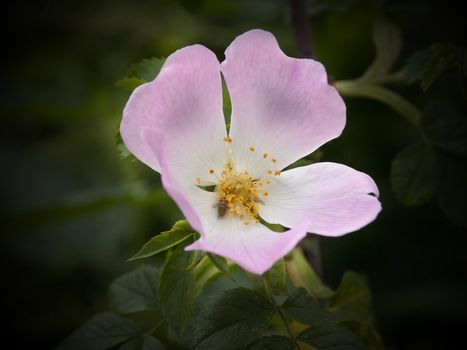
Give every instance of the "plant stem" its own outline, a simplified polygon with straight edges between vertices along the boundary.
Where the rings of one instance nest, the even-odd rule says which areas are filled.
[[[153,327],[144,333],[144,335],[150,335],[154,332],[163,324],[165,320],[163,319],[161,320]]]
[[[313,47],[307,11],[306,5],[304,0],[289,0],[290,7],[291,11],[292,22],[298,51],[300,56],[304,58],[313,58]]]
[[[262,278],[265,289],[265,290],[271,303],[274,307],[274,308],[281,318],[284,325],[294,346],[296,350],[301,350],[301,349],[295,337],[295,336],[290,327],[287,317],[283,311],[281,307],[277,302],[273,293],[266,279],[264,277]]]

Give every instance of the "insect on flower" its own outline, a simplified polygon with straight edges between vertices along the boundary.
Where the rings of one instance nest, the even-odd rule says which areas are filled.
[[[178,205],[193,228],[199,232],[201,238],[185,249],[208,251],[231,259],[250,272],[262,274],[287,253],[309,232],[327,236],[339,236],[359,229],[375,219],[381,208],[376,184],[368,175],[341,164],[325,162],[284,170],[289,165],[309,154],[325,143],[339,136],[345,125],[345,104],[335,89],[328,84],[324,67],[315,60],[290,58],[281,51],[273,34],[260,30],[252,30],[237,37],[226,50],[224,62],[220,63],[213,52],[201,45],[186,46],[168,57],[158,76],[151,82],[142,85],[133,92],[125,108],[120,130],[127,148],[138,158],[160,174],[163,186]],[[232,103],[231,125],[228,133],[223,114],[221,73],[225,79]],[[281,233],[271,231],[262,222],[280,224],[290,229]]]

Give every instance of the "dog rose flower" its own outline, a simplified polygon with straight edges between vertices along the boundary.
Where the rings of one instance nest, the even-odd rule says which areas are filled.
[[[213,52],[201,45],[187,46],[170,55],[155,80],[140,86],[132,94],[125,108],[120,130],[125,145],[138,158],[160,174],[164,188],[179,206],[191,226],[200,233],[200,239],[185,249],[208,251],[230,259],[251,273],[262,274],[287,253],[309,232],[325,236],[339,236],[359,229],[374,220],[381,208],[376,184],[368,175],[341,164],[324,162],[282,171],[288,166],[341,134],[345,124],[345,105],[336,90],[328,84],[325,69],[316,60],[290,58],[282,52],[272,33],[260,30],[252,30],[237,37],[226,50],[224,62],[220,63]],[[221,73],[225,79],[231,99],[232,109],[230,129],[228,135],[223,114]],[[262,222],[281,224],[290,229],[280,233],[271,231]]]

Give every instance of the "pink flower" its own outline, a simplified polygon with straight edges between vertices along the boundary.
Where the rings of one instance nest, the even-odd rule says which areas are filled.
[[[120,130],[125,144],[133,154],[161,175],[163,187],[176,202],[192,227],[200,233],[201,238],[185,249],[207,251],[229,258],[251,273],[262,274],[287,253],[309,232],[325,236],[339,236],[359,229],[374,220],[381,208],[376,184],[368,175],[343,165],[327,162],[318,163],[281,172],[284,168],[315,150],[328,141],[340,135],[345,125],[345,105],[335,89],[327,83],[327,76],[323,65],[311,59],[296,59],[286,56],[271,33],[260,30],[252,30],[237,37],[225,52],[226,59],[220,64],[213,52],[201,45],[187,46],[170,55],[156,79],[137,88],[131,96],[125,108]],[[223,112],[221,73],[224,77],[231,97],[232,109],[230,132],[227,136]],[[277,223],[291,229],[282,233],[274,232],[259,222],[260,218],[270,223]],[[207,191],[202,187],[216,185],[214,193]]]

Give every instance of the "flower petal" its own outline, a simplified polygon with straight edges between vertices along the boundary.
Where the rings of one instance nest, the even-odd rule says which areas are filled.
[[[232,260],[246,270],[256,274],[262,274],[270,268],[277,261],[293,249],[296,245],[306,234],[306,230],[302,228],[298,227],[282,233],[273,232],[266,227],[260,224],[251,223],[247,226],[240,220],[236,218],[225,217],[217,220],[216,224],[210,232],[208,232],[196,242],[186,248],[186,250],[202,250],[211,252],[222,256]]]
[[[246,167],[256,176],[262,175],[264,171],[281,169],[310,153],[326,142],[340,135],[345,125],[345,105],[334,87],[328,85],[326,72],[322,64],[311,59],[294,59],[287,56],[281,51],[275,38],[271,33],[260,30],[252,30],[236,38],[225,52],[226,58],[221,67],[228,88],[232,103],[232,113],[230,133],[236,164],[239,168]]]
[[[162,142],[149,145],[145,136],[149,131],[156,131],[162,133],[166,142],[177,148],[179,152],[188,152],[189,156],[195,158],[202,157],[207,159],[205,163],[224,156],[223,139],[226,131],[222,108],[222,91],[220,73],[220,64],[213,52],[201,45],[192,45],[179,50],[169,56],[160,72],[154,81],[142,85],[134,90],[124,110],[120,131],[124,142],[128,149],[139,159],[155,170],[160,172],[160,162],[153,148],[161,148]]]
[[[268,188],[269,196],[263,199],[264,204],[260,209],[260,216],[268,222],[281,224],[287,227],[305,226],[307,231],[326,236],[339,236],[359,229],[374,220],[381,209],[381,205],[377,198],[379,194],[376,185],[370,176],[341,164],[325,162],[296,168],[284,172],[272,182]]]

